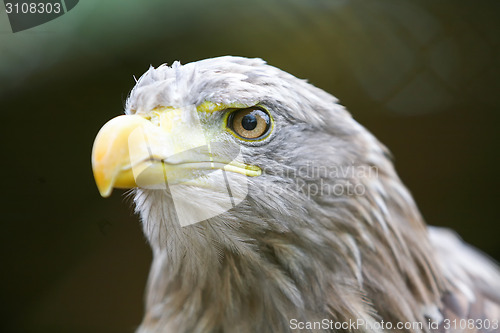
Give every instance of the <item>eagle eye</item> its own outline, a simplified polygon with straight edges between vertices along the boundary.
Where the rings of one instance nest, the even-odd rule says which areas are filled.
[[[239,137],[246,140],[256,140],[263,139],[269,132],[271,125],[271,118],[267,111],[260,107],[252,107],[233,111],[228,117],[227,126]]]

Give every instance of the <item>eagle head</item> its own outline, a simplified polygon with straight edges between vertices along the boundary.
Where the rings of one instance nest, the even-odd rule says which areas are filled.
[[[429,318],[439,319],[441,299],[446,284],[433,256],[427,230],[411,196],[397,176],[386,148],[351,116],[334,96],[261,60],[227,56],[182,65],[178,62],[149,69],[136,83],[127,100],[125,114],[109,121],[97,135],[92,154],[94,175],[101,195],[109,196],[113,188],[133,189],[131,194],[154,255],[146,297],[146,314],[138,332],[292,332],[291,320],[302,322],[326,319],[338,322],[357,321],[424,322]],[[357,331],[374,331],[367,327]]]

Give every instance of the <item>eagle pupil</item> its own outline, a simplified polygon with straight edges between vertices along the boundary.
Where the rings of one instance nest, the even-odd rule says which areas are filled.
[[[248,131],[250,131],[256,128],[257,124],[257,120],[256,116],[251,114],[246,114],[242,119],[241,124],[244,129]]]

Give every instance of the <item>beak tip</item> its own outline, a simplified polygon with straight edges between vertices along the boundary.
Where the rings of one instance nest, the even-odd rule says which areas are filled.
[[[99,192],[100,193],[101,197],[106,198],[107,198],[111,195],[112,191],[112,188],[111,187],[106,189],[101,189],[100,187]]]
[[[96,170],[94,167],[94,178],[99,192],[102,197],[105,198],[109,197],[111,195],[113,188],[113,181],[100,172],[96,172]]]
[[[125,177],[122,173],[130,163],[130,151],[129,142],[133,133],[143,133],[135,131],[145,126],[152,126],[148,120],[141,116],[135,115],[121,115],[110,120],[101,128],[95,139],[91,155],[91,160],[94,177],[97,187],[101,196],[105,198],[110,196],[114,187],[123,188],[130,188],[135,186],[135,179],[129,179],[132,174],[127,172]]]
[[[102,184],[104,183],[96,182],[97,187],[101,196],[104,198],[106,198],[110,196],[112,192],[113,188],[113,187],[110,182]]]

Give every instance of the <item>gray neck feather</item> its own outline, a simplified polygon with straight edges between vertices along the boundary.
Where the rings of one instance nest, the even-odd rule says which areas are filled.
[[[437,304],[441,280],[431,259],[426,229],[410,195],[390,167],[388,174],[379,174],[377,178],[364,180],[368,192],[361,196],[348,197],[319,197],[299,203],[303,209],[288,215],[286,209],[277,212],[269,195],[263,200],[256,189],[250,192],[247,199],[236,210],[194,225],[183,227],[177,224],[175,215],[169,208],[171,199],[166,191],[154,190],[137,190],[135,199],[136,207],[142,218],[144,230],[153,249],[154,258],[147,289],[146,316],[138,332],[157,332],[156,327],[167,328],[173,332],[289,332],[291,318],[300,321],[319,321],[325,318],[338,322],[361,319],[368,321],[400,321],[404,322],[425,321],[421,310],[428,305]]]

